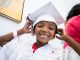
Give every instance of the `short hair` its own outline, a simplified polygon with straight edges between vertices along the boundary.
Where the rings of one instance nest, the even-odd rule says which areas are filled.
[[[79,3],[75,5],[74,5],[68,14],[67,18],[66,16],[67,22],[71,17],[75,16],[80,15],[80,3]]]

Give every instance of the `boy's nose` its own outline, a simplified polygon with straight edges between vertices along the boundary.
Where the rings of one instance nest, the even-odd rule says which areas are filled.
[[[48,28],[47,27],[43,27],[42,30],[44,32],[48,32]]]

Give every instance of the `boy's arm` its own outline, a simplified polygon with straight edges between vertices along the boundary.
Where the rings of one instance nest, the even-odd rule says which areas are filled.
[[[30,29],[31,21],[30,20],[26,20],[26,23],[24,27],[23,28],[16,31],[17,32],[17,36],[18,36],[25,33],[30,33],[31,32]],[[7,42],[8,42],[14,38],[14,36],[13,32],[10,32],[10,33],[0,36],[0,43]]]
[[[61,32],[60,36],[56,36],[57,38],[64,41],[68,43],[70,47],[72,47],[80,56],[80,44],[77,42],[72,38],[62,29],[60,29],[59,32]]]
[[[71,36],[66,35],[66,38],[65,36],[64,41],[65,41],[77,52],[80,56],[80,44],[75,41],[75,40],[70,37]]]

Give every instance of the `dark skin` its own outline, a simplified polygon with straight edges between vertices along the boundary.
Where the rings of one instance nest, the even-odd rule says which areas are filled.
[[[55,36],[56,26],[55,24],[51,22],[41,21],[38,23],[37,23],[34,30],[35,30],[34,35],[35,33],[37,42],[36,43],[38,48],[39,48],[49,43],[47,42],[50,41],[52,38],[53,40]]]
[[[77,16],[80,15],[80,3],[79,3],[75,5],[74,5],[69,12],[67,17],[65,18],[67,19],[66,22],[70,20],[68,19],[75,17],[73,16]],[[80,54],[80,44],[74,40],[74,39],[69,36],[69,38],[67,35],[66,40],[67,38],[66,42],[78,53],[79,56]],[[75,33],[74,32],[74,34],[75,34]],[[79,33],[79,35],[80,35],[80,34]]]
[[[36,43],[38,48],[39,48],[46,45],[47,44],[49,43],[44,43],[44,44],[38,40],[37,39],[37,43]]]
[[[30,29],[32,29],[28,27],[32,24],[30,23],[32,23],[30,19],[27,17],[26,22],[24,27],[18,30],[17,29],[17,34],[18,36],[23,34],[26,33],[30,33],[31,32]],[[0,36],[0,46],[2,46],[6,43],[10,41],[14,38],[13,36],[13,32],[9,32],[11,33],[8,33],[4,35]]]
[[[61,36],[55,36],[59,39],[65,41],[69,44],[69,46],[73,48],[78,54],[79,56],[80,54],[80,44],[77,42],[66,33],[63,29],[61,29],[57,30],[61,33],[59,35]]]

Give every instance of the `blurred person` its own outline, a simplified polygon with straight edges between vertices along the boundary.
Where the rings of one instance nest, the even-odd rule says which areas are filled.
[[[68,14],[67,18],[66,18],[67,19],[65,23],[65,31],[62,30],[60,29],[59,32],[61,32],[61,34],[60,34],[61,36],[57,36],[57,38],[61,39],[63,40],[66,41],[66,42],[64,43],[64,48],[68,47],[68,46],[71,46],[80,55],[80,25],[79,24],[80,24],[80,3],[73,6],[72,8]],[[67,43],[66,43],[67,42]]]

